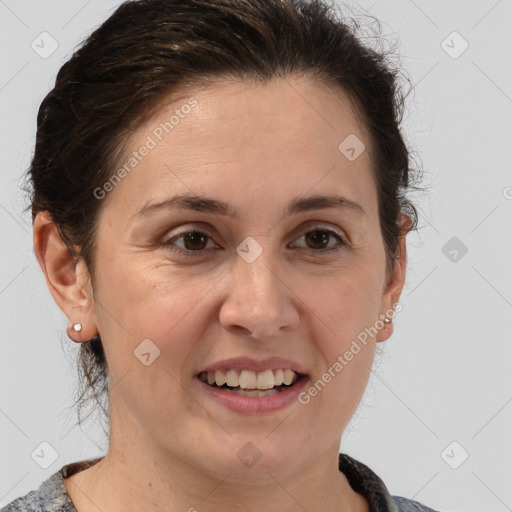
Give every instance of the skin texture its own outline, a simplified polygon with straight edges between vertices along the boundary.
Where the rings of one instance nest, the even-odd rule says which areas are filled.
[[[347,97],[309,80],[289,77],[266,85],[224,81],[207,88],[197,88],[165,106],[132,135],[127,154],[141,147],[156,127],[192,96],[198,103],[102,201],[94,257],[96,262],[94,288],[83,261],[74,262],[47,214],[38,214],[33,228],[36,253],[54,299],[71,322],[82,322],[81,334],[68,329],[68,336],[79,343],[101,333],[110,371],[111,433],[108,455],[98,464],[64,481],[78,512],[109,510],[184,511],[193,507],[200,511],[235,510],[281,512],[303,507],[309,511],[368,511],[366,500],[352,490],[336,465],[341,435],[359,403],[368,380],[376,344],[392,335],[392,323],[381,329],[308,405],[296,402],[280,411],[250,416],[231,412],[204,394],[195,375],[209,364],[243,354],[259,359],[277,355],[304,364],[313,383],[318,380],[364,329],[372,326],[397,303],[404,283],[406,257],[405,236],[401,238],[392,276],[385,273],[385,253],[379,225],[377,193],[371,170],[368,138]],[[186,192],[225,201],[239,213],[237,218],[211,213],[169,209],[136,216],[143,207]],[[338,194],[361,205],[366,214],[336,207],[286,215],[286,207],[293,198]],[[337,148],[349,134],[355,134],[368,148],[354,161],[349,161]],[[147,338],[160,348],[160,356],[147,367],[132,352]],[[238,255],[235,248],[249,235],[262,247],[262,253],[250,264]],[[306,234],[313,229],[334,230],[347,244],[327,254],[322,247],[336,247],[338,242],[332,235],[323,245]],[[236,455],[248,441],[262,453],[259,462],[248,469]],[[189,243],[178,237],[184,231],[200,231],[210,238]],[[198,257],[172,252],[181,250],[203,250]]]

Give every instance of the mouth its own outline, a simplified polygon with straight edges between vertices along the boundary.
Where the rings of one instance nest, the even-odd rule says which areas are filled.
[[[230,393],[236,395],[252,398],[273,396],[291,389],[303,382],[307,379],[307,374],[298,373],[288,369],[278,369],[276,370],[266,370],[262,372],[254,372],[247,370],[238,371],[234,370],[230,370],[226,372],[200,372],[196,377],[212,388]]]

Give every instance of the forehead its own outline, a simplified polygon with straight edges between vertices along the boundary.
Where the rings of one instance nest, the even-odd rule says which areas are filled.
[[[348,96],[341,91],[333,91],[320,83],[298,78],[286,78],[264,83],[225,81],[181,91],[179,95],[159,106],[152,117],[146,121],[132,134],[118,168],[125,167],[125,177],[108,200],[121,196],[130,197],[129,205],[141,207],[149,198],[164,199],[166,195],[177,192],[208,193],[213,186],[223,187],[225,198],[235,200],[249,190],[276,196],[287,191],[296,195],[304,194],[321,181],[324,188],[330,188],[335,184],[341,185],[345,194],[361,200],[361,196],[370,193],[373,186],[370,169],[371,164],[369,151],[365,150],[355,159],[347,158],[345,141],[360,141],[357,151],[370,146],[363,123],[354,108]]]
[[[222,81],[211,83],[200,88],[191,89],[158,109],[155,116],[136,131],[138,136],[154,132],[158,139],[159,132],[158,127],[170,121],[173,137],[178,143],[181,134],[190,143],[214,142],[218,146],[240,150],[257,144],[262,141],[270,145],[274,141],[279,145],[287,134],[290,143],[294,145],[307,140],[310,145],[332,147],[338,138],[354,133],[363,134],[365,127],[350,98],[344,91],[331,89],[319,82],[304,78],[280,78],[264,83],[245,81]],[[185,129],[178,130],[178,124],[194,125],[196,138],[191,139]],[[194,101],[194,108],[187,108],[192,97]],[[171,134],[164,129],[163,137]],[[276,134],[281,136],[277,139],[273,139]],[[300,151],[300,147],[295,147],[295,151]],[[177,116],[168,116],[174,112]],[[187,118],[192,119],[184,123]]]

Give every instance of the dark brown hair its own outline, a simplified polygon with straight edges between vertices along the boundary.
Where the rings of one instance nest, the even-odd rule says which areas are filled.
[[[59,71],[54,87],[42,102],[38,113],[35,152],[27,175],[33,219],[39,211],[48,211],[73,255],[84,259],[93,278],[95,230],[102,202],[92,193],[112,176],[129,136],[165,100],[185,87],[201,86],[224,79],[265,82],[294,75],[309,77],[335,90],[347,93],[362,119],[370,138],[370,148],[377,191],[380,223],[390,273],[397,252],[400,229],[398,222],[401,212],[410,217],[413,230],[417,225],[417,210],[404,194],[413,187],[409,153],[400,130],[405,96],[399,85],[400,69],[392,65],[387,52],[366,47],[357,35],[358,23],[355,19],[346,20],[329,5],[320,0],[135,0],[122,3],[107,20],[89,36]],[[81,344],[79,361],[80,383],[78,418],[83,404],[94,398],[108,419],[107,366],[100,336]]]

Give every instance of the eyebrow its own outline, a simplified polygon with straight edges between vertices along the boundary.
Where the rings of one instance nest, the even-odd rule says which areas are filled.
[[[171,197],[163,201],[155,203],[147,203],[134,217],[143,217],[153,212],[168,209],[177,208],[190,211],[210,213],[223,216],[230,216],[234,218],[238,217],[237,211],[227,203],[211,198],[195,195],[186,194]],[[287,209],[287,215],[316,210],[334,208],[338,208],[355,212],[361,216],[367,217],[367,214],[361,205],[346,198],[338,195],[315,195],[303,198],[299,197],[290,202]]]

